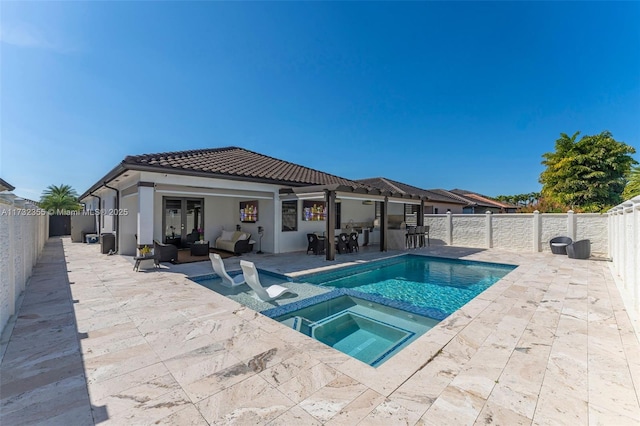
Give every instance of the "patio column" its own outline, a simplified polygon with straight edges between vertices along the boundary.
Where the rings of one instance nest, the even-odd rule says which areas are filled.
[[[422,199],[419,205],[418,204],[417,219],[417,226],[423,226],[424,224],[424,202]]]
[[[155,191],[153,182],[138,182],[138,205],[137,228],[137,244],[138,248],[145,245],[153,247],[154,212],[154,193]]]
[[[388,198],[386,195],[384,199],[381,206],[381,224],[380,247],[380,251],[387,251],[387,243],[388,221]]]
[[[336,195],[335,191],[325,190],[325,200],[327,208],[326,229],[325,250],[326,260],[331,261],[335,260],[335,227],[336,221],[335,214],[336,206],[335,208]]]

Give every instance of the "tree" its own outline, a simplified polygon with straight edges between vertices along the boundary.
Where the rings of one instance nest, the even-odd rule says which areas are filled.
[[[499,201],[511,204],[519,207],[520,208],[528,207],[536,203],[540,197],[540,193],[536,192],[529,193],[512,195],[498,195],[495,199]]]
[[[562,132],[555,145],[556,151],[544,154],[542,164],[546,166],[546,170],[541,173],[539,181],[543,186],[542,191],[542,196],[549,201],[568,205],[588,211],[599,211],[622,202],[622,193],[626,183],[626,177],[632,165],[638,164],[630,155],[636,152],[634,148],[622,142],[617,142],[607,130],[597,135],[581,137],[580,141],[576,141],[579,131],[570,137]]]
[[[55,210],[79,210],[81,207],[78,201],[78,194],[71,186],[62,184],[60,186],[52,185],[48,186],[46,190],[43,191],[40,201],[40,207],[46,210],[54,209]]]
[[[631,170],[628,176],[628,181],[626,185],[622,195],[624,200],[628,200],[636,196],[640,195],[640,166],[636,165]]]

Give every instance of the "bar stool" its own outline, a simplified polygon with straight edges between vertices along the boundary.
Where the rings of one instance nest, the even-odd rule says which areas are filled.
[[[416,228],[415,226],[411,226],[407,228],[407,232],[405,236],[405,246],[407,249],[410,248],[415,248],[416,240]]]
[[[416,246],[419,247],[424,247],[425,237],[423,228],[425,227],[418,225],[420,226],[416,226]]]

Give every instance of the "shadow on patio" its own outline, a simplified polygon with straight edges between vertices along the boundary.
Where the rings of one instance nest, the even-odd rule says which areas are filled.
[[[92,415],[103,419],[107,418],[105,407],[91,407],[89,399],[84,363],[78,340],[86,337],[86,333],[79,333],[75,315],[69,285],[75,284],[69,281],[62,240],[58,238],[50,238],[46,244],[26,288],[23,300],[14,323],[8,325],[3,337],[3,353],[0,371],[2,379],[0,395],[1,401],[0,424],[62,424],[85,425],[95,424]]]

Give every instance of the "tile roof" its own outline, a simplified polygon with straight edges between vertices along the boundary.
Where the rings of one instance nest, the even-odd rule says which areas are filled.
[[[357,182],[289,162],[240,148],[230,147],[149,154],[127,156],[123,162],[124,167],[134,168],[156,169],[160,171],[200,174],[209,174],[213,177],[227,178],[236,177],[252,180],[273,183],[278,183],[296,186],[337,184],[350,186],[356,188],[365,186]]]
[[[1,178],[0,179],[0,191],[12,191],[16,188]]]
[[[458,195],[443,189],[430,189],[426,190],[428,194],[430,200],[451,203],[461,204],[468,205],[470,201]]]

